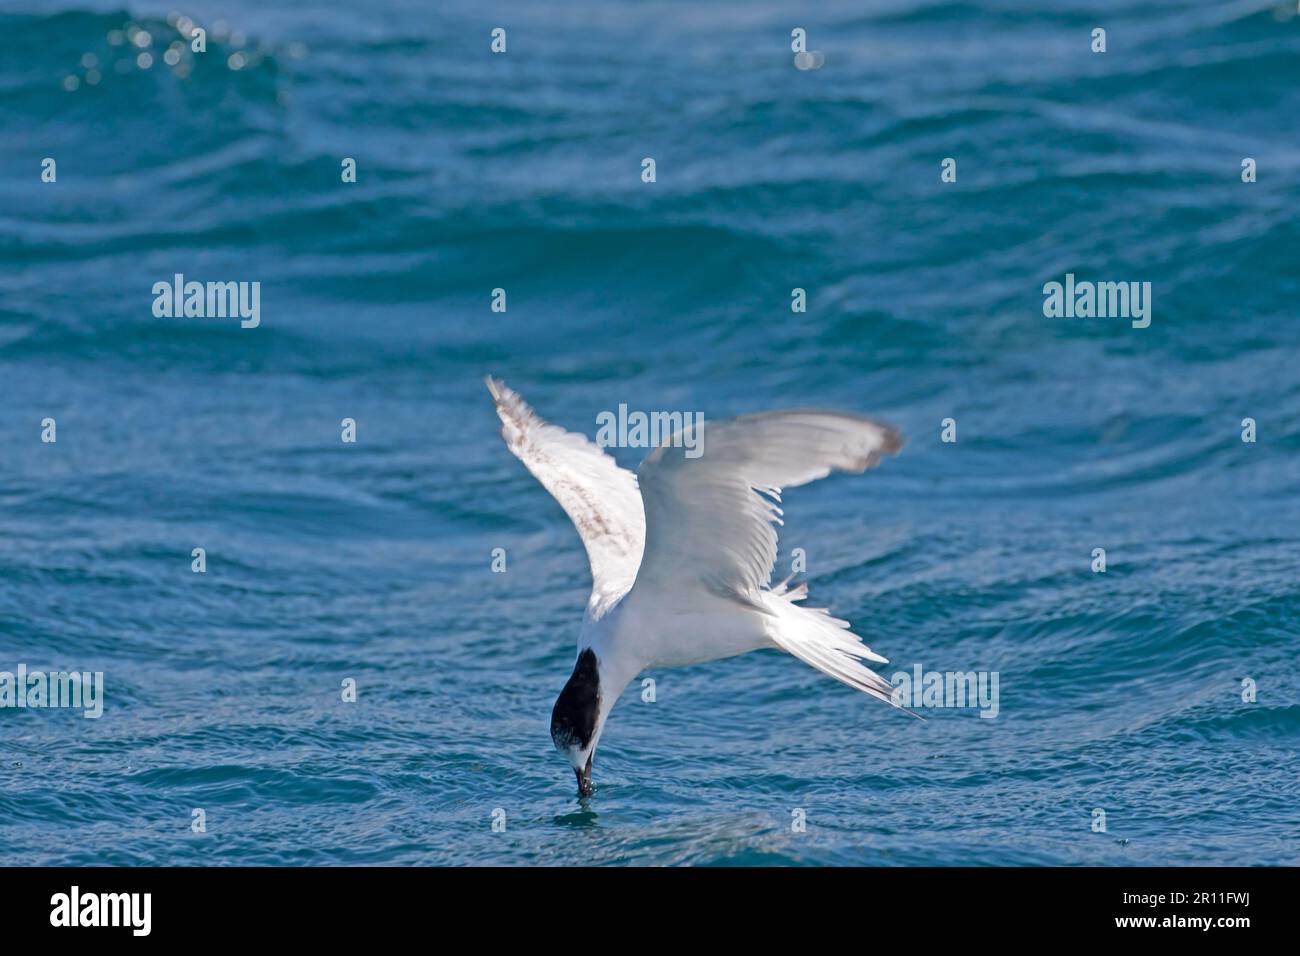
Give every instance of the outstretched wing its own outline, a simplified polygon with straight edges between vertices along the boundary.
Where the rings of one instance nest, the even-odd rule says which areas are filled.
[[[696,442],[682,442],[686,447],[661,446],[649,455],[638,472],[646,516],[646,546],[634,590],[655,599],[682,601],[696,588],[758,611],[763,633],[778,646],[817,669],[866,694],[891,703],[891,685],[862,662],[885,662],[842,622],[823,610],[805,609],[795,604],[807,594],[805,585],[788,591],[784,583],[768,588],[777,550],[775,523],[780,523],[780,489],[823,478],[833,470],[861,472],[901,448],[901,438],[893,428],[860,416],[820,411],[790,411],[746,416],[705,425],[699,458],[688,458],[684,452]]]
[[[701,424],[703,438],[686,434],[653,450],[638,470],[646,527],[644,554],[636,583],[668,594],[703,585],[711,593],[762,608],[758,592],[768,584],[776,558],[781,489],[817,480],[836,470],[860,473],[878,463],[882,455],[897,453],[902,443],[897,430],[864,417],[836,412],[799,410],[757,414]],[[698,458],[686,456],[698,444]]]
[[[635,474],[619,467],[613,459],[585,437],[546,423],[512,390],[490,376],[485,379],[502,423],[502,435],[509,448],[558,502],[575,526],[588,554],[593,583],[587,614],[593,619],[600,617],[632,587],[641,558],[645,537],[645,517]]]

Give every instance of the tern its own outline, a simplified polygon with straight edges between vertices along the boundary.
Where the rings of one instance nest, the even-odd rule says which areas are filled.
[[[685,425],[701,432],[662,443],[649,452],[633,475],[593,442],[542,420],[511,388],[490,376],[485,379],[501,421],[505,444],[562,507],[578,532],[588,556],[593,586],[579,632],[576,665],[553,707],[550,729],[553,743],[573,768],[581,798],[593,794],[592,760],[608,717],[623,690],[642,670],[697,664],[766,648],[782,650],[856,690],[896,706],[892,685],[862,662],[888,663],[827,610],[801,607],[808,585],[770,584],[775,561],[782,489],[802,485],[837,471],[861,473],[902,448],[902,436],[890,426],[856,414],[818,410],[776,411]]]

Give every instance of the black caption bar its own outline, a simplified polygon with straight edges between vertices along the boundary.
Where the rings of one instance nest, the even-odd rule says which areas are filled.
[[[294,943],[399,940],[415,929],[471,929],[495,940],[512,937],[563,944],[567,933],[595,941],[594,933],[673,933],[715,933],[732,945],[782,927],[826,930],[835,924],[904,936],[970,931],[1004,940],[1111,936],[1185,941],[1191,934],[1229,946],[1260,930],[1277,932],[1290,922],[1279,913],[1295,870],[1171,868],[1153,869],[698,869],[375,869],[173,868],[111,869],[12,868],[0,871],[0,925],[7,943],[30,937],[116,940],[214,943],[283,940]]]

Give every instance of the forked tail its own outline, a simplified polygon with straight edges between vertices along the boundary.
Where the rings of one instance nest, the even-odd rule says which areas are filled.
[[[888,663],[887,659],[875,653],[850,631],[848,622],[835,618],[825,608],[804,608],[795,603],[807,597],[807,586],[805,582],[793,588],[787,588],[788,579],[762,592],[765,608],[773,615],[768,634],[779,647],[813,667],[851,687],[910,713],[893,700],[893,686],[862,661]]]

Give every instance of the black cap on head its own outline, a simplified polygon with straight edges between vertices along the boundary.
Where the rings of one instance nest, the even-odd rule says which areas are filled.
[[[551,721],[551,735],[556,748],[560,750],[585,751],[590,745],[595,734],[600,704],[599,681],[597,659],[593,651],[589,648],[583,650],[579,655],[573,672],[554,705]]]

